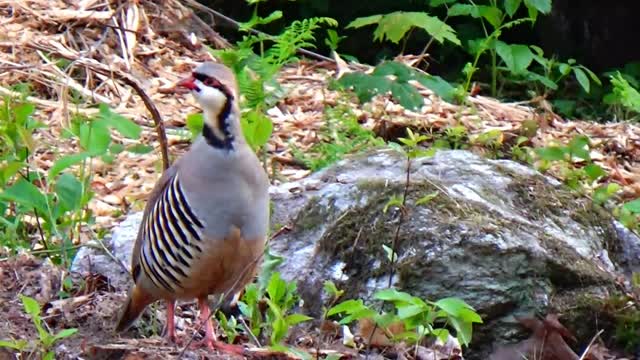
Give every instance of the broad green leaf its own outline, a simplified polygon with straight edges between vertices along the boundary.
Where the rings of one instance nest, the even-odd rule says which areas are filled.
[[[69,173],[63,173],[57,180],[55,186],[55,191],[59,198],[62,207],[66,210],[75,210],[79,208],[82,196],[83,188],[82,183],[73,175]]]
[[[440,329],[434,329],[431,333],[437,337],[442,343],[447,343],[450,334],[448,330],[449,329],[442,328],[438,328]]]
[[[391,81],[385,77],[376,76],[360,73],[347,73],[343,77],[337,81],[342,85],[353,90],[361,103],[369,102],[374,96],[387,93],[390,89]]]
[[[623,207],[625,209],[635,214],[640,214],[640,199],[635,199],[624,204]]]
[[[584,160],[589,160],[591,159],[589,151],[589,145],[590,141],[589,138],[583,135],[578,135],[580,136],[576,136],[570,141],[568,146],[571,152],[572,156],[574,156]]]
[[[17,174],[26,164],[22,161],[11,161],[4,164],[0,167],[0,181],[3,186],[9,182],[13,176]]]
[[[419,75],[417,79],[421,84],[431,90],[437,95],[447,102],[453,103],[455,100],[456,89],[450,83],[438,76],[428,75]]]
[[[576,79],[586,93],[590,93],[590,83],[589,79],[586,74],[581,68],[575,67],[574,66],[573,71],[576,78]]]
[[[458,3],[449,8],[448,15],[451,16],[470,16],[474,18],[483,18],[487,20],[493,27],[495,29],[499,27],[502,21],[502,11],[498,8],[493,6],[481,5],[462,4]]]
[[[538,11],[542,13],[547,14],[552,11],[551,10],[551,4],[552,6],[551,0],[524,0],[525,4],[528,8],[533,8]]]
[[[31,103],[24,103],[15,106],[12,108],[13,114],[15,118],[16,123],[21,124],[27,124],[30,116],[35,112],[35,105]]]
[[[377,66],[372,73],[372,75],[381,76],[385,76],[392,75],[396,76],[396,80],[400,82],[407,82],[410,80],[415,79],[416,73],[413,68],[399,62],[395,61],[385,61]]]
[[[109,148],[109,152],[113,155],[116,155],[122,152],[125,148],[123,144],[116,143],[112,143]]]
[[[42,360],[55,360],[55,353],[53,351],[49,351],[43,356]]]
[[[591,179],[589,180],[594,181],[602,177],[607,175],[606,171],[603,168],[596,164],[589,164],[583,168],[587,176]]]
[[[92,121],[89,123],[83,123],[80,127],[80,142],[82,147],[92,156],[99,156],[103,155],[108,151],[109,145],[111,142],[111,135],[105,123],[101,121]]]
[[[603,185],[596,188],[593,194],[593,201],[597,204],[601,204],[605,202],[621,189],[621,186],[615,183],[608,183],[610,184]]]
[[[424,302],[418,298],[415,297],[405,292],[399,291],[395,289],[386,289],[378,291],[374,294],[374,298],[381,300],[393,302],[398,302],[396,301],[403,302],[413,304],[424,304]]]
[[[448,319],[453,326],[456,331],[457,338],[460,343],[465,346],[469,345],[472,339],[472,323],[466,322],[454,317]]]
[[[501,41],[496,41],[496,51],[500,57],[505,63],[506,65],[513,74],[524,74],[527,69],[533,60],[534,55],[529,47],[525,45],[517,45],[519,44],[511,45],[507,44]]]
[[[273,124],[270,118],[264,115],[260,114],[256,121],[253,138],[254,144],[252,144],[256,147],[261,147],[265,145],[268,141],[272,133],[273,128]]]
[[[0,194],[0,198],[18,203],[19,204],[28,208],[34,208],[39,211],[43,217],[47,212],[47,198],[36,186],[24,179],[20,179],[13,185]]]
[[[312,317],[305,315],[295,313],[297,314],[292,314],[285,317],[286,324],[289,326],[292,326],[302,322],[308,321],[313,319]]]
[[[186,125],[187,127],[190,131],[192,135],[192,138],[194,138],[202,132],[203,124],[204,124],[203,115],[202,113],[191,113],[193,114],[189,114],[186,118]]]
[[[286,286],[285,282],[281,277],[279,272],[274,272],[271,277],[268,285],[267,286],[267,292],[271,300],[277,303],[281,299],[283,298],[286,292]]]
[[[76,164],[78,164],[90,156],[87,152],[75,153],[77,154],[66,155],[59,158],[54,162],[53,166],[49,169],[48,176],[49,179],[53,179],[61,172]]]
[[[411,304],[413,305],[399,307],[398,310],[398,317],[403,320],[414,316],[422,313],[428,310],[426,306],[419,305],[415,305]]]
[[[383,15],[371,15],[373,16],[361,17],[357,18],[349,23],[345,28],[347,29],[350,28],[358,28],[374,24],[378,24],[382,18]]]
[[[101,103],[99,106],[99,118],[103,120],[105,123],[114,128],[122,135],[130,139],[138,139],[140,136],[142,130],[140,126],[131,120],[121,115],[114,112],[110,109],[108,105]]]
[[[127,151],[131,153],[138,154],[145,154],[149,153],[155,149],[151,146],[142,144],[136,144],[126,148]]]
[[[350,313],[362,309],[366,307],[361,299],[351,299],[340,303],[332,307],[327,313],[328,317],[329,316],[344,312]]]
[[[341,297],[344,292],[344,290],[339,290],[336,286],[334,282],[329,280],[325,280],[323,284],[323,287],[326,293],[331,296],[332,300]]]
[[[446,4],[451,4],[456,2],[460,0],[432,0],[429,2],[429,6],[433,7],[437,7]]]
[[[463,309],[469,309],[473,310],[473,308],[465,302],[458,298],[451,297],[445,298],[439,300],[434,303],[439,308],[443,310],[448,314],[452,316],[459,316]]]
[[[558,161],[565,160],[566,152],[565,148],[563,148],[556,146],[547,146],[549,147],[537,148],[534,150],[539,157],[543,160],[552,161]]]
[[[555,90],[559,89],[558,88],[557,84],[547,77],[530,71],[526,71],[525,75],[528,79],[539,82],[550,89]]]
[[[418,91],[415,87],[408,83],[403,83],[393,82],[391,85],[391,91],[393,98],[397,100],[400,105],[407,109],[412,110],[419,110],[424,104],[424,98]]]
[[[505,0],[504,3],[505,10],[509,17],[513,17],[517,11],[520,7],[522,0]]]
[[[41,310],[39,303],[34,299],[30,297],[22,295],[20,295],[20,298],[23,304],[24,309],[27,314],[29,314],[32,319],[37,318],[39,318],[40,312],[40,308]]]
[[[386,39],[396,44],[400,42],[412,27],[418,27],[424,30],[437,41],[443,43],[446,39],[455,44],[460,45],[460,41],[457,37],[454,29],[436,17],[431,16],[424,12],[407,12],[397,11],[384,15],[375,15],[362,18],[358,18],[349,24],[347,28],[353,27],[356,28],[377,23],[377,27],[374,31],[374,40],[382,41]]]

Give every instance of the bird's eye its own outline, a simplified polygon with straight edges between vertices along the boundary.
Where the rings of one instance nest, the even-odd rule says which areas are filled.
[[[209,77],[204,80],[204,84],[208,86],[214,86],[216,83],[215,79],[211,78],[210,79]]]

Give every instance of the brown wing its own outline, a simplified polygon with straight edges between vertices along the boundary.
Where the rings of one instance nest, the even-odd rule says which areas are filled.
[[[140,272],[140,249],[144,240],[144,233],[143,229],[147,221],[148,216],[168,184],[170,184],[171,179],[175,176],[177,169],[175,164],[164,172],[149,195],[146,206],[145,206],[143,218],[141,222],[135,244],[133,249],[131,263],[131,270],[134,281],[137,283]]]

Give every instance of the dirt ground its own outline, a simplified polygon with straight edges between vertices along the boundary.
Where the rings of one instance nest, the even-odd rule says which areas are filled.
[[[164,322],[164,309],[159,302],[145,313],[141,322],[142,326],[118,335],[113,330],[120,308],[126,299],[126,293],[113,293],[103,278],[75,278],[73,283],[83,285],[70,289],[68,297],[60,299],[59,292],[63,275],[60,268],[28,256],[21,256],[0,263],[0,311],[0,338],[29,339],[33,344],[37,344],[37,332],[31,319],[25,312],[19,294],[35,298],[42,306],[41,316],[45,327],[53,334],[65,329],[75,328],[79,331],[71,337],[59,341],[54,346],[58,359],[174,359],[180,357],[184,346],[170,344],[160,336],[152,333],[160,333]],[[191,304],[179,306],[176,312],[179,317],[177,321],[179,341],[184,343],[190,339],[193,334],[193,321],[197,313]],[[224,354],[216,354],[197,346],[200,337],[196,335],[196,340],[181,357],[187,359],[193,358],[204,359],[232,358],[235,356]],[[17,358],[5,350],[0,350],[0,359],[10,359]],[[40,355],[32,354],[25,357],[29,359],[37,359]],[[149,314],[156,315],[153,320]]]

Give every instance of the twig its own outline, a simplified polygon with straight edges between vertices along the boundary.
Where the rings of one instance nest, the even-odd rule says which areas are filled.
[[[209,13],[215,16],[228,22],[233,25],[238,29],[241,27],[241,24],[237,21],[207,6],[201,4],[194,0],[185,0],[186,3],[195,8]],[[326,61],[333,63],[337,63],[334,59],[302,48],[298,48],[297,51],[302,54],[321,60]],[[275,38],[275,37],[269,34],[260,31],[255,29],[251,28],[247,30],[256,35],[266,36],[265,37],[271,40]]]
[[[584,351],[579,360],[584,360],[590,349],[595,341],[604,331],[605,330],[600,330],[591,340],[587,347]]]
[[[61,44],[48,45],[32,42],[27,45],[38,50],[43,50],[75,62],[99,74],[116,77],[123,82],[133,88],[140,97],[155,123],[161,150],[163,169],[166,170],[170,166],[168,152],[167,139],[163,121],[158,109],[139,83],[133,76],[120,70],[108,68],[108,65],[101,63],[94,59],[83,57],[81,55],[66,48]]]

